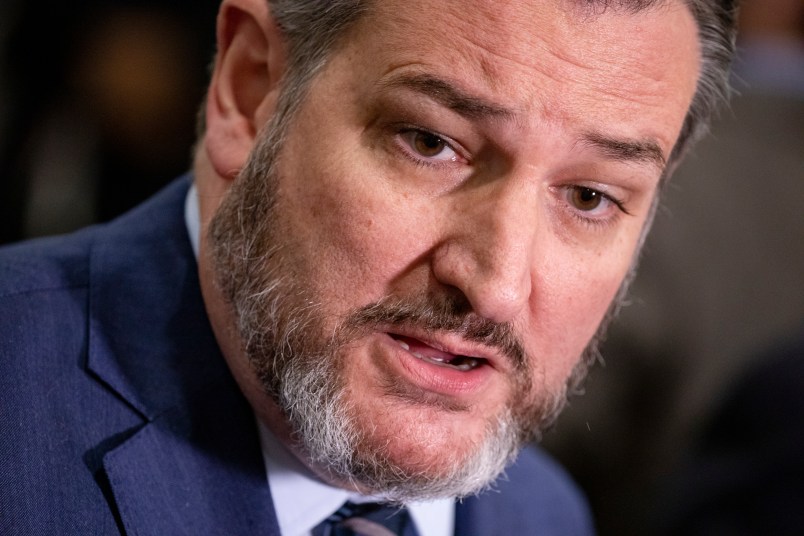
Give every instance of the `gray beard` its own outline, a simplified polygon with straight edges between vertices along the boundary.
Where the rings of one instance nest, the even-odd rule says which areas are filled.
[[[510,325],[493,323],[474,315],[465,301],[452,297],[415,296],[402,299],[390,297],[352,312],[328,336],[324,329],[324,309],[291,269],[292,244],[282,240],[292,235],[281,222],[276,193],[276,156],[281,146],[281,128],[273,128],[262,138],[210,224],[210,234],[217,284],[235,311],[243,348],[266,393],[275,401],[291,427],[294,445],[327,480],[385,497],[388,501],[405,502],[476,494],[491,485],[527,442],[539,437],[541,431],[552,423],[565,404],[568,391],[574,391],[597,354],[594,340],[563,390],[534,399],[528,360]],[[452,461],[450,467],[412,469],[390,457],[384,448],[371,444],[347,400],[342,369],[342,357],[352,343],[379,326],[412,326],[432,332],[452,332],[497,348],[510,359],[517,372],[510,385],[510,406],[486,423],[486,435],[470,455]],[[444,411],[465,411],[469,408],[439,407]],[[408,400],[414,405],[428,402]]]

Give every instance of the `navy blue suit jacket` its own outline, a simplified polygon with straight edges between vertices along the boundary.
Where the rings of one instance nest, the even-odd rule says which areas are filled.
[[[279,536],[252,411],[235,384],[213,337],[201,298],[196,265],[184,224],[183,205],[189,183],[186,177],[173,183],[155,198],[116,221],[70,235],[14,245],[0,251],[0,534],[256,535]],[[589,534],[593,529],[585,503],[560,468],[538,451],[529,449],[500,481],[496,490],[462,502],[456,508],[456,535]]]

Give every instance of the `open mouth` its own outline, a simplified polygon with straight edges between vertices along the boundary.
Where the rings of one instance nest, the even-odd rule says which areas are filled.
[[[431,364],[465,372],[475,369],[487,363],[485,358],[470,356],[452,354],[433,347],[417,339],[390,333],[389,334],[397,343],[397,344],[416,358]]]

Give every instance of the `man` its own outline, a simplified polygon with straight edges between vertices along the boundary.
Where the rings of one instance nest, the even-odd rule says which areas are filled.
[[[117,222],[70,237],[9,248],[2,255],[3,470],[2,523],[15,532],[182,534],[320,534],[395,517],[422,534],[572,534],[592,531],[585,508],[567,479],[542,453],[519,449],[552,421],[594,354],[594,339],[626,277],[654,206],[657,189],[722,92],[731,46],[733,7],[711,2],[596,2],[531,0],[506,2],[223,0],[218,20],[218,49],[194,163],[192,191],[186,178]],[[377,519],[329,517],[343,503],[371,500],[411,508]]]

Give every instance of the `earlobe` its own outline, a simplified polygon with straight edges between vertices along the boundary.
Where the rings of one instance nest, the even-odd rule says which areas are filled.
[[[275,105],[280,79],[284,73],[285,61],[284,42],[280,31],[271,17],[265,0],[224,0],[218,16],[217,41],[218,51],[206,104],[206,129],[204,144],[210,161],[218,175],[226,179],[233,179],[244,165],[253,147],[257,133],[272,113]]]

